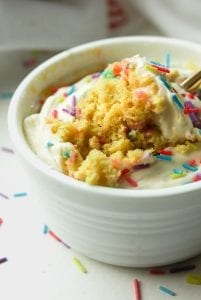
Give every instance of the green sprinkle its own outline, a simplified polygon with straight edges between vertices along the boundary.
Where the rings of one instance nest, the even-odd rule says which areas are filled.
[[[67,151],[63,151],[63,154],[62,154],[64,158],[69,158],[70,157],[70,153]]]
[[[115,77],[112,71],[110,70],[105,70],[102,74],[103,77],[109,79],[111,79]]]
[[[82,273],[87,273],[87,270],[86,269],[82,264],[78,258],[74,257],[73,260],[73,262],[78,268]]]
[[[201,275],[191,274],[186,277],[186,282],[190,284],[201,285]]]
[[[130,140],[132,141],[136,139],[136,135],[137,135],[135,130],[131,130],[128,135]]]

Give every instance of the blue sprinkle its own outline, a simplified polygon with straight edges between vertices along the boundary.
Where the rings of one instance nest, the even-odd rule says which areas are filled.
[[[170,53],[166,53],[165,58],[165,64],[168,69],[170,66]]]
[[[155,157],[158,159],[169,161],[172,161],[172,156],[160,154],[156,154]]]
[[[54,144],[50,141],[47,142],[47,147],[49,148],[53,146]]]
[[[167,294],[171,295],[172,296],[176,296],[176,293],[175,292],[171,290],[166,287],[162,286],[160,286],[159,289]]]
[[[166,67],[164,65],[158,62],[151,60],[150,63],[153,64],[157,66],[157,65],[162,67]]]
[[[75,85],[73,85],[68,89],[67,94],[68,96],[75,92],[76,88],[75,89]]]
[[[198,168],[194,166],[189,165],[188,163],[185,163],[181,165],[186,169],[194,172],[198,170]]]
[[[14,197],[20,197],[27,196],[27,193],[26,192],[22,192],[20,193],[16,193],[15,192]]]
[[[163,76],[159,75],[159,78],[167,88],[171,91],[171,85],[170,84]]]
[[[45,224],[43,228],[43,233],[46,234],[48,233],[49,229],[47,225]]]
[[[181,102],[178,96],[174,93],[173,92],[171,96],[172,98],[172,99],[177,106],[178,108],[182,110],[184,107],[184,106]]]
[[[173,169],[173,172],[176,174],[183,174],[183,170],[179,169]]]

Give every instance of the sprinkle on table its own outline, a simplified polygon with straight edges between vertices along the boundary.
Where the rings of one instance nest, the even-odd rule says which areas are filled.
[[[7,199],[9,199],[9,197],[3,193],[0,192],[0,197]]]
[[[17,197],[23,197],[28,195],[27,192],[19,192],[21,193],[16,193],[12,196]]]
[[[9,260],[5,257],[1,258],[0,259],[0,264],[7,262]]]
[[[133,286],[135,298],[135,300],[141,300],[141,294],[140,281],[138,279],[134,279],[133,282]]]
[[[191,264],[191,265],[176,266],[169,269],[169,273],[177,273],[187,271],[192,270],[196,268],[196,265],[195,264]]]
[[[85,273],[87,273],[87,271],[85,267],[83,265],[78,258],[74,257],[73,260],[73,262],[77,267],[80,271],[80,272]]]
[[[43,233],[46,234],[49,232],[49,227],[45,224],[44,223],[43,229]]]
[[[176,296],[176,293],[168,288],[164,286],[160,286],[159,289],[163,292],[167,294],[172,296]]]
[[[193,274],[189,274],[186,278],[186,282],[190,284],[201,285],[201,275]]]
[[[14,153],[13,149],[3,146],[2,148],[1,146],[1,150],[8,153],[14,154]]]
[[[3,220],[0,216],[0,227],[3,223]]]

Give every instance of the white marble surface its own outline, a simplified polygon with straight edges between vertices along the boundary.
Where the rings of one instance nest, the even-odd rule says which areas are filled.
[[[134,277],[141,281],[142,297],[143,300],[160,300],[170,297],[159,290],[159,286],[164,285],[177,293],[176,299],[181,300],[196,300],[201,299],[201,286],[190,285],[185,282],[187,274],[192,273],[201,274],[201,257],[193,258],[191,262],[196,263],[197,267],[194,271],[160,276],[154,276],[149,274],[149,270],[141,269],[115,267],[97,262],[83,256],[68,249],[54,239],[48,234],[43,234],[43,225],[45,222],[42,217],[38,207],[32,201],[32,195],[31,182],[29,182],[23,169],[15,154],[2,151],[2,147],[13,148],[8,135],[6,118],[9,103],[9,99],[0,98],[0,192],[6,194],[10,199],[0,198],[0,216],[5,221],[0,227],[0,258],[7,256],[8,260],[5,264],[0,264],[0,298],[3,300],[11,300],[15,299],[26,300],[44,299],[53,300],[82,300],[111,300],[134,299],[132,284]],[[23,67],[22,61],[26,54],[28,59],[33,57],[33,51],[29,51],[27,54],[23,52],[17,54],[13,52],[12,68],[8,63],[2,66],[6,56],[2,57],[2,52],[0,55],[0,83],[0,93],[14,90],[16,85],[19,81],[29,69]],[[87,274],[83,274],[77,269],[72,260],[75,256],[79,258],[87,270]],[[27,192],[27,196],[15,198],[14,193]]]

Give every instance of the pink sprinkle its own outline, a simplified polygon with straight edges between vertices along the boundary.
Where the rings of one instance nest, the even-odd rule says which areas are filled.
[[[56,119],[58,116],[58,112],[55,108],[52,112],[52,117]]]
[[[133,282],[133,286],[134,290],[135,300],[141,300],[141,294],[140,287],[140,283],[138,279],[135,279]]]
[[[135,94],[138,99],[141,100],[146,100],[148,96],[148,95],[145,91],[141,90],[136,90]]]
[[[131,177],[126,175],[125,177],[124,177],[127,182],[133,187],[137,187],[138,185],[136,181],[132,178]]]
[[[0,225],[4,224],[3,223],[3,219],[1,217],[0,219]]]

